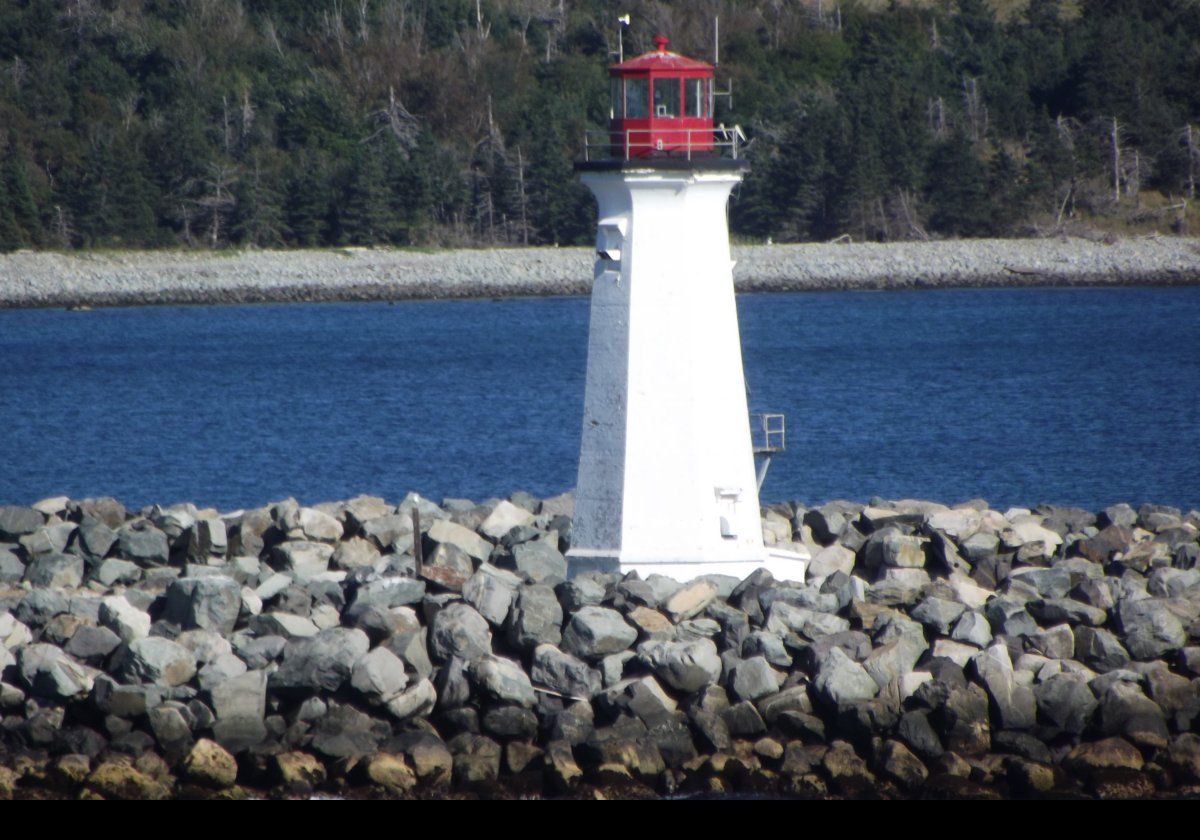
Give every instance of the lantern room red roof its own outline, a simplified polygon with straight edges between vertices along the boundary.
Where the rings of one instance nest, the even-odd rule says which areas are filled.
[[[712,73],[713,66],[705,62],[683,56],[666,50],[668,39],[660,34],[654,38],[656,49],[615,65],[611,65],[609,69],[611,73],[616,74],[651,72],[675,72],[698,71]]]

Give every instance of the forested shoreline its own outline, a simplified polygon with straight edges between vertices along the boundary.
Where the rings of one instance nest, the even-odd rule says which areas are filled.
[[[626,56],[648,49],[654,33],[665,32],[675,50],[706,59],[712,55],[713,19],[721,16],[720,86],[732,82],[733,100],[719,100],[718,120],[745,126],[753,169],[731,206],[732,231],[745,241],[876,240],[1039,235],[1083,229],[1111,232],[1200,232],[1194,202],[1200,167],[1200,4],[1192,0],[998,1],[948,0],[920,4],[781,0],[616,3],[598,0],[353,0],[322,2],[248,0],[16,0],[0,6],[0,250],[98,248],[577,244],[591,239],[594,205],[571,171],[585,128],[603,126],[607,112],[607,65],[617,47],[617,16],[633,14],[623,42]]]

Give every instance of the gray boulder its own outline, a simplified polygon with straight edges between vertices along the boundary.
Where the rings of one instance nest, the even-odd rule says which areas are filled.
[[[25,574],[25,565],[15,552],[15,547],[4,543],[0,548],[0,583],[15,583],[21,581]]]
[[[1188,634],[1180,618],[1171,610],[1169,602],[1161,599],[1149,598],[1135,601],[1123,600],[1118,609],[1118,615],[1124,638],[1124,644],[1130,655],[1136,660],[1147,661],[1160,659],[1170,652],[1184,647],[1188,641]]]
[[[456,657],[469,661],[492,652],[492,637],[487,620],[473,607],[466,603],[456,602],[448,605],[439,611],[433,620],[429,636],[430,653],[436,661],[444,662]]]
[[[491,555],[492,546],[489,542],[473,531],[448,519],[438,519],[427,529],[426,538],[434,545],[447,545],[455,547],[474,560],[478,564],[485,563]]]
[[[1079,626],[1074,629],[1076,658],[1092,669],[1102,673],[1126,667],[1130,661],[1129,654],[1116,636],[1107,630],[1083,626]]]
[[[222,576],[177,579],[167,589],[164,617],[184,629],[206,629],[227,635],[231,633],[236,625],[242,606],[241,586],[233,578]]]
[[[148,636],[152,625],[151,617],[148,613],[135,607],[122,595],[112,595],[102,599],[99,609],[99,623],[113,632],[124,642],[129,643]]]
[[[77,662],[57,647],[50,644],[38,643],[27,645],[19,650],[17,670],[22,683],[34,696],[63,700],[75,698],[91,691],[96,672]]]
[[[547,540],[538,540],[518,544],[513,547],[513,561],[517,571],[532,583],[554,586],[565,581],[567,577],[567,563],[565,557]]]
[[[118,652],[112,672],[126,683],[151,683],[162,686],[171,687],[187,684],[195,675],[197,670],[196,659],[192,652],[174,641],[158,637],[148,637],[134,640]]]
[[[1026,649],[1052,659],[1073,659],[1075,639],[1071,626],[1067,624],[1061,624],[1030,635],[1026,641]]]
[[[756,656],[751,658],[738,661],[730,668],[729,687],[737,700],[755,701],[778,692],[784,680],[784,675],[773,669],[763,656]]]
[[[81,627],[74,633],[64,649],[67,654],[77,660],[93,664],[99,664],[116,650],[122,642],[121,638],[111,630],[105,627],[85,626]]]
[[[155,565],[166,565],[169,559],[170,549],[167,535],[145,520],[139,520],[121,527],[118,532],[118,550],[121,556],[142,566]]]
[[[1091,690],[1081,679],[1060,673],[1035,686],[1034,691],[1040,721],[1050,737],[1060,734],[1080,735],[1090,726],[1093,716],[1099,705]]]
[[[541,644],[558,645],[561,641],[561,628],[563,620],[562,608],[552,588],[545,585],[535,584],[523,586],[518,590],[516,602],[510,613],[506,628],[506,636],[510,644],[519,649],[529,652]]]
[[[290,573],[297,581],[306,581],[329,570],[329,563],[335,548],[327,543],[304,540],[289,540],[275,546],[272,551],[277,567]]]
[[[268,675],[263,670],[252,670],[228,679],[210,689],[213,713],[216,719],[213,728],[213,739],[229,750],[235,752],[257,745],[267,737],[267,729],[264,721]]]
[[[385,647],[377,647],[364,655],[355,663],[351,673],[350,685],[356,691],[369,703],[376,705],[386,703],[401,693],[408,683],[403,661]]]
[[[471,663],[469,670],[472,681],[476,689],[481,695],[501,704],[510,704],[528,708],[535,704],[536,698],[529,677],[518,662],[488,654],[477,659]]]
[[[586,660],[598,660],[605,656],[623,651],[630,647],[637,639],[637,631],[625,621],[618,611],[598,606],[584,606],[572,615],[563,634],[562,647],[567,651]]]
[[[36,532],[45,523],[45,517],[38,511],[32,508],[15,506],[0,506],[0,541],[7,541],[16,542],[22,537]]]
[[[489,564],[484,564],[464,583],[462,591],[464,600],[470,604],[493,626],[498,628],[504,625],[521,581],[517,575]]]
[[[832,647],[826,651],[817,664],[817,671],[814,686],[819,696],[830,706],[835,708],[847,702],[872,699],[878,694],[879,688],[874,678],[858,663],[853,660],[839,647]]]
[[[1023,730],[1031,728],[1036,722],[1037,705],[1035,696],[1031,688],[1018,682],[1007,648],[1003,643],[996,643],[971,659],[975,675],[986,691],[995,713],[999,729],[1012,730]]]
[[[27,565],[25,571],[25,580],[33,586],[60,589],[76,588],[81,585],[84,573],[84,563],[82,558],[76,555],[52,553],[35,556]]]
[[[722,665],[716,646],[710,639],[705,638],[686,642],[674,641],[653,641],[642,644],[638,649],[639,657],[665,683],[679,691],[693,693],[708,685],[715,684],[721,675]]]
[[[295,638],[289,641],[283,651],[283,660],[278,670],[271,675],[269,683],[273,690],[295,694],[335,692],[350,678],[354,664],[369,651],[370,645],[367,635],[359,629],[334,627],[307,638]]]
[[[988,645],[992,639],[992,635],[988,621],[981,613],[973,611],[966,611],[960,617],[954,626],[950,636],[952,640],[963,642],[982,648]]]
[[[965,606],[957,602],[931,596],[924,599],[911,613],[912,617],[941,636],[948,636],[955,623],[965,610]]]
[[[416,683],[388,702],[386,706],[389,713],[401,721],[425,715],[432,711],[438,699],[436,690],[432,682],[426,678],[422,678]]]
[[[569,698],[587,699],[600,690],[602,683],[601,674],[581,660],[549,644],[540,644],[534,650],[530,674],[533,683]]]

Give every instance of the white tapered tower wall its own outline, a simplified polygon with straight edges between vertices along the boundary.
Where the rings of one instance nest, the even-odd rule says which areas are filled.
[[[683,580],[711,572],[743,576],[761,565],[783,578],[803,579],[803,565],[798,557],[769,556],[763,544],[725,210],[731,189],[742,179],[741,170],[692,168],[678,171],[650,167],[584,173],[583,182],[595,193],[599,207],[596,266],[591,301],[585,407],[570,559],[573,572],[595,568],[665,574]]]

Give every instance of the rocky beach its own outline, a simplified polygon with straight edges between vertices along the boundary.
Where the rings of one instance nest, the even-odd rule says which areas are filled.
[[[435,251],[349,248],[317,251],[267,251],[19,252],[0,256],[0,308],[73,307],[351,300],[390,300],[586,294],[590,288],[594,253],[586,248],[511,248]],[[1175,237],[1142,237],[1111,241],[1076,238],[734,246],[735,281],[740,291],[787,291],[1034,286],[1178,285],[1200,283],[1200,240]]]
[[[754,796],[924,798],[1188,798],[1200,792],[1200,512],[1147,504],[1094,511],[1047,506],[999,511],[978,500],[952,506],[913,500],[771,505],[762,512],[767,543],[807,549],[813,556],[804,581],[707,577],[690,582],[596,574],[567,579],[572,497],[540,499],[519,492],[504,500],[432,502],[412,493],[398,504],[367,496],[307,507],[290,500],[226,514],[186,504],[130,510],[114,499],[54,499],[0,508],[0,798],[236,798],[269,796],[462,797]]]

